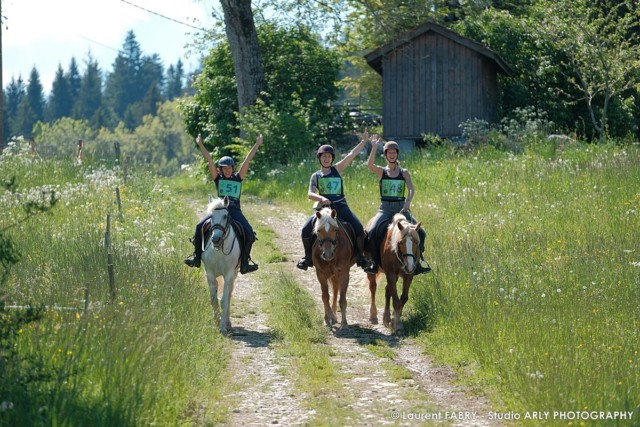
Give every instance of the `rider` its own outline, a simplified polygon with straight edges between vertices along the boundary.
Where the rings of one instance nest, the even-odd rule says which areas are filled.
[[[330,206],[335,209],[339,218],[350,223],[356,235],[355,249],[356,253],[356,264],[367,272],[376,270],[376,266],[371,260],[364,256],[364,230],[362,224],[349,208],[344,193],[343,181],[341,175],[344,170],[362,150],[367,143],[368,137],[362,140],[341,160],[334,165],[335,151],[331,145],[322,145],[317,151],[316,155],[322,168],[311,175],[308,192],[308,198],[322,206]],[[311,215],[301,230],[301,234],[305,255],[297,264],[297,268],[304,270],[313,265],[312,260],[312,237],[315,215]]]
[[[375,165],[375,158],[381,138],[377,135],[373,135],[371,139],[371,150],[368,161],[368,169],[378,176],[381,200],[378,212],[370,222],[371,226],[368,232],[368,238],[370,251],[376,264],[376,272],[380,261],[379,246],[381,242],[377,242],[377,228],[382,222],[390,220],[397,213],[402,213],[411,223],[416,224],[416,220],[410,214],[411,201],[414,195],[414,188],[409,171],[400,167],[398,159],[400,150],[398,144],[393,141],[386,142],[383,147],[383,153],[387,163],[384,167]],[[426,232],[421,226],[418,231],[420,239],[419,247],[421,260],[418,264],[414,275],[428,273],[432,269],[427,265],[423,265],[424,261],[423,255]],[[409,194],[405,198],[405,187]],[[368,138],[368,133],[365,129],[365,138]]]
[[[235,161],[230,157],[225,155],[218,162],[218,168],[216,168],[211,156],[203,144],[202,138],[200,134],[195,138],[199,148],[207,161],[210,174],[215,184],[219,197],[228,197],[229,201],[228,211],[231,217],[243,227],[245,236],[240,269],[240,273],[245,274],[255,271],[259,268],[251,259],[250,254],[252,246],[255,240],[255,234],[251,226],[241,211],[240,200],[242,181],[248,172],[250,163],[263,141],[262,134],[259,135],[256,142],[242,163],[237,173],[234,172]],[[200,267],[202,251],[202,227],[208,216],[197,224],[193,242],[195,251],[193,255],[183,261],[190,267]]]

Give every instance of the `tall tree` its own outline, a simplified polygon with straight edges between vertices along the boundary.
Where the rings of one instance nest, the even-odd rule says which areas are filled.
[[[20,126],[16,121],[19,107],[26,96],[26,86],[20,74],[17,80],[12,77],[6,91],[5,104],[5,110],[7,119],[7,123],[5,123],[5,127],[6,131],[5,136],[8,138],[22,134],[23,133],[19,130]]]
[[[69,68],[65,76],[68,83],[68,88],[71,106],[71,109],[77,100],[79,95],[81,84],[81,77],[75,57],[72,57],[71,62],[70,60]]]
[[[93,128],[97,128],[108,125],[103,121],[104,115],[102,101],[102,73],[96,60],[89,54],[86,61],[86,68],[81,80],[81,84],[78,99],[73,107],[73,112],[72,114],[74,118],[88,120]]]
[[[117,56],[113,65],[113,71],[108,75],[105,93],[108,102],[120,118],[123,118],[127,108],[139,100],[143,98],[146,93],[147,88],[143,87],[140,79],[143,66],[142,52],[139,44],[136,39],[134,32],[131,29],[127,34],[123,47]]]
[[[39,73],[35,67],[31,71],[27,89],[27,96],[26,98],[35,116],[35,121],[42,121],[44,118],[44,111],[46,106],[44,92]]]
[[[73,100],[71,98],[69,88],[69,83],[60,64],[59,64],[53,83],[47,106],[46,118],[48,122],[53,122],[58,118],[70,116],[73,104]]]
[[[167,100],[173,100],[174,98],[182,96],[184,90],[183,83],[185,77],[184,74],[183,62],[179,59],[175,66],[172,63],[167,70],[167,75],[166,79],[167,83],[166,88],[166,96]]]
[[[254,104],[257,99],[264,84],[264,76],[261,57],[251,4],[251,0],[220,0],[224,14],[225,30],[232,55],[237,85],[238,110],[242,113],[243,108]]]
[[[37,69],[34,67],[31,72],[24,97],[19,104],[14,124],[14,129],[15,135],[21,135],[27,138],[32,136],[33,126],[39,121],[43,121],[45,106],[45,101],[43,89]]]
[[[638,91],[637,77],[640,73],[640,22],[638,18],[640,7],[637,1],[629,0],[618,1],[613,7],[594,8],[590,0],[545,0],[538,3],[545,18],[541,21],[538,30],[563,53],[566,59],[565,65],[573,74],[569,76],[569,81],[581,95],[579,101],[585,101],[591,122],[599,140],[603,140],[607,132],[609,111],[612,101],[631,104],[633,100],[628,91],[635,89],[636,96]]]

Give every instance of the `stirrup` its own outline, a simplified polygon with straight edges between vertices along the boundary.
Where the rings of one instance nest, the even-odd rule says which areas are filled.
[[[245,264],[241,265],[240,273],[243,274],[249,273],[258,270],[259,267],[256,263],[250,264],[248,262]]]
[[[414,275],[424,274],[428,273],[432,271],[431,267],[427,264],[428,265],[424,266],[420,263],[418,263],[418,265],[415,270]]]
[[[306,256],[299,260],[296,266],[300,269],[306,271],[312,264],[310,260],[310,259],[306,257]]]
[[[362,257],[359,257],[356,263],[357,266],[362,268],[365,272],[369,273],[373,273],[372,274],[377,272],[377,267],[376,263],[372,260],[369,259],[364,256],[360,256]]]
[[[199,268],[201,265],[201,258],[194,254],[189,257],[185,259],[184,258],[184,262],[187,266]]]

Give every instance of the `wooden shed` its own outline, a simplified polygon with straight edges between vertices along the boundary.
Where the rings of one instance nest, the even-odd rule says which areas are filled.
[[[459,123],[475,118],[493,122],[496,118],[497,92],[497,73],[511,75],[511,69],[497,54],[481,44],[435,23],[428,22],[365,55],[366,62],[383,77],[383,126],[385,138],[397,140],[422,140],[422,135],[428,133],[449,137],[460,135]]]

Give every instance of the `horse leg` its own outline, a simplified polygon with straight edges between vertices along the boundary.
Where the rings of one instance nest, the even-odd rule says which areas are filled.
[[[222,311],[220,327],[220,330],[223,335],[225,335],[230,332],[232,328],[230,318],[230,303],[234,285],[235,275],[235,270],[233,270],[224,275],[224,281],[223,294],[221,299]]]
[[[346,295],[349,282],[349,274],[348,270],[340,277],[339,284],[340,299],[339,301],[341,312],[341,322],[340,331],[344,331],[348,330],[348,325],[346,316],[347,308],[347,300]]]
[[[333,323],[332,322],[332,311],[331,307],[329,303],[329,299],[328,283],[326,278],[318,276],[318,279],[320,283],[322,299],[324,308],[324,318],[326,326],[331,327]]]
[[[397,298],[398,300],[396,287],[397,279],[397,275],[394,273],[389,273],[386,275],[387,283],[385,289],[385,305],[383,317],[383,321],[384,325],[393,329],[395,327],[391,321],[391,316],[390,305],[392,299],[394,304],[394,309],[395,309]]]
[[[403,309],[405,305],[408,300],[409,293],[409,289],[413,279],[413,275],[404,275],[403,278],[403,286],[402,293],[399,299],[398,305],[398,309],[396,311],[396,331],[401,334],[404,330],[403,324],[401,320]]]
[[[368,273],[367,278],[369,282],[369,288],[371,297],[370,300],[370,316],[369,321],[373,324],[378,324],[377,310],[376,303],[377,279],[377,274]]]
[[[339,283],[334,276],[330,281],[332,285],[332,306],[331,315],[333,324],[337,324],[337,305],[339,290]]]
[[[218,279],[212,274],[208,273],[206,274],[210,292],[210,303],[213,309],[213,315],[214,325],[217,326],[220,324],[220,309],[217,295],[218,289]]]

